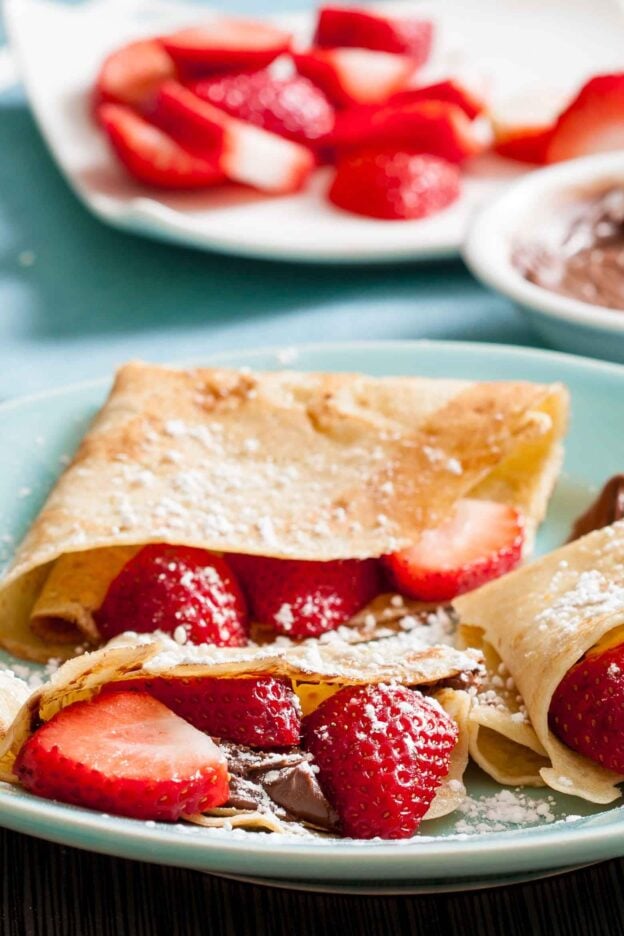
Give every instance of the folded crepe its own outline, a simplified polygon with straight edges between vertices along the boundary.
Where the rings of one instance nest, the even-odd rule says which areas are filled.
[[[480,647],[484,652],[488,675],[469,717],[469,741],[471,756],[500,783],[541,785],[597,803],[609,803],[621,795],[616,785],[624,779],[567,747],[549,730],[548,715],[553,694],[567,671],[602,638],[624,643],[624,519],[578,539],[531,564],[456,600],[454,604],[460,619],[460,634],[464,646]]]
[[[412,633],[354,647],[339,641],[324,645],[309,641],[298,646],[255,648],[218,648],[205,645],[181,647],[169,638],[144,636],[137,641],[123,636],[114,640],[106,647],[68,661],[62,665],[46,684],[34,692],[20,708],[0,742],[0,778],[11,783],[18,783],[12,769],[16,756],[31,733],[60,710],[76,701],[93,698],[103,687],[122,681],[163,678],[169,680],[182,680],[194,677],[242,678],[261,675],[283,676],[291,680],[305,715],[326,697],[343,686],[392,682],[418,688],[435,697],[459,726],[459,739],[452,755],[449,773],[438,790],[425,819],[439,818],[457,808],[466,795],[462,779],[468,760],[468,742],[465,729],[471,696],[461,686],[469,686],[482,672],[480,653],[472,651],[459,651],[446,645],[428,646]],[[231,826],[282,832],[289,827],[287,810],[284,824],[284,812],[265,799],[262,810],[227,805],[190,819],[204,825]],[[15,704],[11,699],[3,708],[3,697],[0,692],[0,724],[8,712],[14,714]]]
[[[72,656],[78,643],[99,641],[94,615],[114,577],[139,547],[156,541],[215,550],[310,560],[375,557],[412,544],[422,531],[443,521],[459,498],[467,496],[503,501],[519,508],[525,516],[528,545],[543,514],[561,463],[561,440],[566,424],[567,394],[563,387],[517,382],[488,383],[408,377],[376,378],[361,375],[204,369],[182,370],[131,362],[120,369],[109,397],[19,548],[0,586],[0,643],[17,655],[37,660]]]

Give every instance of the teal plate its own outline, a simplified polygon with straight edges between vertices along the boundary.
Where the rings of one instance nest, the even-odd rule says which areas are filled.
[[[123,819],[39,799],[19,789],[0,783],[0,825],[53,841],[122,857],[190,868],[273,885],[356,893],[401,893],[455,890],[518,882],[624,854],[624,812],[622,807],[598,808],[581,800],[542,790],[511,791],[522,822],[516,824],[488,814],[503,789],[472,766],[466,776],[472,810],[422,825],[422,834],[405,842],[315,840],[240,831],[209,830],[182,824],[174,826]],[[445,376],[473,379],[524,379],[541,382],[564,381],[572,393],[572,419],[567,443],[565,465],[538,540],[538,552],[544,552],[565,541],[571,522],[606,478],[624,468],[624,367],[565,355],[492,345],[420,341],[306,346],[299,349],[268,350],[213,356],[207,362],[267,369],[357,370],[371,374]],[[7,562],[13,544],[25,533],[67,457],[71,454],[108,390],[108,381],[97,381],[0,405],[0,435],[3,453],[0,474],[0,542]]]

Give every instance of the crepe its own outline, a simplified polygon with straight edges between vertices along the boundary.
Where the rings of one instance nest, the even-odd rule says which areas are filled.
[[[417,687],[433,694],[459,726],[459,740],[453,752],[449,774],[439,789],[426,818],[437,818],[456,809],[466,795],[462,780],[468,757],[468,744],[465,728],[470,701],[469,694],[456,686],[468,685],[481,670],[481,655],[474,651],[459,651],[445,645],[431,647],[422,644],[416,635],[408,634],[354,647],[337,640],[324,646],[310,641],[298,646],[232,649],[190,645],[182,648],[174,640],[142,635],[117,638],[104,648],[66,662],[51,678],[49,682],[33,693],[23,705],[0,743],[0,778],[16,784],[12,769],[16,757],[27,738],[39,725],[73,702],[94,697],[105,686],[115,682],[149,678],[184,679],[194,677],[245,677],[261,675],[274,675],[289,678],[303,702],[304,711],[319,703],[322,698],[345,685],[391,682]],[[247,828],[283,829],[277,816],[244,810],[218,809],[195,821],[210,825],[241,825]],[[310,690],[316,690],[318,696],[312,704]]]
[[[37,660],[72,656],[78,644],[99,639],[93,615],[114,576],[137,547],[150,542],[178,543],[212,550],[308,560],[375,557],[412,544],[423,530],[439,523],[462,496],[489,498],[512,504],[524,512],[528,545],[543,514],[561,462],[561,440],[566,424],[567,393],[560,385],[547,386],[518,382],[480,383],[454,380],[288,372],[262,373],[217,369],[179,370],[131,362],[120,369],[109,397],[19,548],[0,586],[0,643],[15,654]]]
[[[470,717],[470,751],[475,760],[500,783],[544,783],[562,793],[578,796],[595,803],[608,803],[621,796],[617,786],[624,778],[566,747],[548,728],[548,712],[553,694],[567,671],[604,636],[619,642],[619,630],[624,627],[624,520],[575,541],[531,564],[456,600],[454,605],[462,623],[461,632],[464,644],[483,648],[488,661],[489,687],[481,691]],[[506,685],[504,675],[497,674],[497,660],[503,662],[507,676],[513,679],[514,689],[502,695],[500,682]],[[496,694],[497,699],[488,698],[488,689]]]

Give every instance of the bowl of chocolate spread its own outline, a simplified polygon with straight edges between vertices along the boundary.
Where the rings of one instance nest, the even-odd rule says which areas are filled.
[[[464,250],[464,259],[476,277],[512,300],[547,344],[572,352],[624,362],[624,155],[624,151],[566,162],[529,174],[481,212],[472,225]]]

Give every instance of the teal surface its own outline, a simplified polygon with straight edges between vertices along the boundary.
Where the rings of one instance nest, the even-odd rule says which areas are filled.
[[[90,216],[71,193],[47,153],[19,89],[9,89],[0,98],[0,399],[110,372],[116,363],[131,356],[157,360],[180,359],[194,353],[209,354],[216,350],[325,339],[430,337],[525,343],[533,341],[531,331],[508,301],[479,286],[460,261],[369,268],[308,266],[236,259],[163,244],[111,230]],[[239,0],[226,7],[250,13],[312,8],[313,4],[302,0]]]
[[[484,816],[452,816],[424,824],[421,835],[404,844],[326,840],[298,841],[277,836],[146,823],[107,816],[38,799],[18,789],[0,785],[0,825],[68,844],[127,857],[251,877],[313,883],[331,881],[333,886],[373,886],[398,891],[405,888],[435,890],[491,884],[494,877],[522,876],[624,854],[624,810],[620,807],[603,808],[547,790],[524,790],[525,803],[543,804],[547,816],[533,815],[525,828],[502,823],[501,830],[484,832],[479,828]],[[572,519],[587,505],[593,488],[624,464],[624,368],[565,355],[485,345],[421,341],[310,346],[300,351],[290,365],[301,369],[358,370],[375,374],[416,374],[491,379],[563,380],[571,391],[573,412],[564,468],[537,543],[540,553],[551,549],[566,539]],[[63,457],[71,453],[107,391],[105,380],[0,406],[0,433],[5,451],[0,479],[0,537],[17,540],[28,526],[60,470]],[[205,361],[274,369],[283,366],[273,350],[204,358]],[[472,798],[489,797],[502,789],[473,767],[467,778]]]

